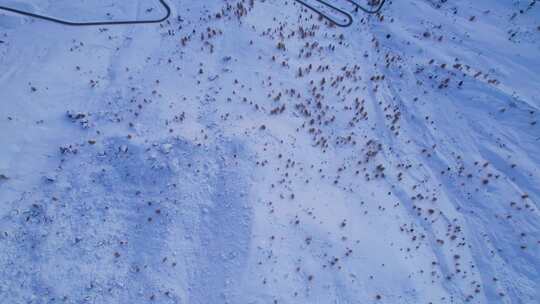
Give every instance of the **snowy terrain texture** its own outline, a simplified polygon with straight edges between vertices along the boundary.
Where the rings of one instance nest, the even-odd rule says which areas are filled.
[[[540,303],[540,4],[535,0],[388,0],[379,16],[355,12],[346,0],[329,0],[354,14],[352,27],[337,28],[292,0],[168,0],[174,15],[162,24],[89,27],[71,27],[0,12],[0,304],[36,303],[188,303],[199,304],[238,303]],[[0,0],[3,4],[74,21],[160,18],[165,13],[157,0]]]

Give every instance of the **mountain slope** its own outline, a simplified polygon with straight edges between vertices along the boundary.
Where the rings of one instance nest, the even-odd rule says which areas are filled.
[[[377,17],[357,13],[350,28],[333,27],[293,1],[211,1],[170,1],[175,16],[160,25],[89,28],[74,28],[0,14],[0,161],[0,299],[2,303],[534,303],[538,299],[540,226],[538,204],[540,197],[540,102],[536,83],[540,83],[540,13],[537,1],[390,1]],[[104,1],[93,6],[96,16],[131,16],[137,8],[140,19],[155,13],[160,4],[140,1],[133,8]],[[58,14],[70,11],[44,0],[38,10]],[[334,2],[352,11],[343,0]]]

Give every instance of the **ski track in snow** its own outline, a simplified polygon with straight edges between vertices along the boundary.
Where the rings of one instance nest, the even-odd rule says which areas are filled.
[[[68,27],[0,13],[0,269],[0,303],[536,303],[540,297],[540,226],[538,204],[540,197],[540,102],[537,85],[540,81],[540,7],[536,1],[432,0],[389,1],[378,17],[356,13],[351,28],[333,28],[293,1],[211,1],[169,1],[175,14],[161,25],[86,28]],[[158,1],[138,1],[130,6],[109,0],[95,2],[0,0],[0,5],[14,4],[63,18],[150,18],[160,14]],[[333,0],[347,9],[345,1]]]

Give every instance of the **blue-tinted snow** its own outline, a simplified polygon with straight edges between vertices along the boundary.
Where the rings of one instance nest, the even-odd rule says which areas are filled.
[[[356,15],[352,28],[330,27],[292,1],[209,1],[171,1],[174,17],[160,25],[84,28],[67,27],[0,13],[0,303],[536,303],[540,297],[540,226],[538,204],[540,197],[540,136],[538,84],[540,80],[540,8],[536,1],[434,0],[388,1],[381,16]],[[137,1],[135,6],[123,1],[30,1],[0,0],[0,5],[14,4],[57,16],[68,12],[78,18],[149,18],[160,14],[158,1]]]

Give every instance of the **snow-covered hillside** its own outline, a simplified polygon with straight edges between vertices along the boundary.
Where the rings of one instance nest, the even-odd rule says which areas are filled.
[[[162,24],[95,27],[70,27],[0,12],[0,303],[493,303],[538,303],[540,296],[540,6],[536,0],[388,0],[379,16],[356,13],[346,0],[329,1],[353,13],[354,23],[348,28],[335,27],[292,0],[219,0],[189,1],[169,0],[174,15]],[[112,1],[0,0],[0,5],[9,5],[75,21],[159,18],[164,12],[157,0]]]

